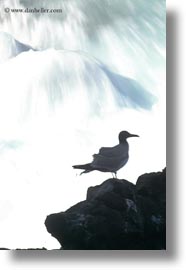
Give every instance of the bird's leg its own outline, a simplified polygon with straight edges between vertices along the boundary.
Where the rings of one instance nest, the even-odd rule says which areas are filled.
[[[117,178],[117,172],[110,172],[112,173],[112,177],[115,178]]]

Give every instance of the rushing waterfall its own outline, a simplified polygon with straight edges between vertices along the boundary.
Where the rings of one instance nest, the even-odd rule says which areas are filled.
[[[161,0],[152,1],[108,0],[63,0],[48,1],[10,0],[0,2],[0,148],[0,177],[2,185],[0,193],[0,237],[1,241],[0,246],[17,247],[40,246],[53,247],[57,246],[55,240],[48,239],[43,227],[43,221],[47,213],[65,209],[79,200],[83,200],[88,186],[99,183],[108,176],[98,172],[78,178],[72,168],[72,164],[80,164],[92,158],[91,154],[102,146],[112,145],[117,142],[118,131],[124,130],[141,135],[139,141],[132,141],[130,163],[118,173],[119,177],[134,180],[144,172],[160,170],[165,166],[165,3]],[[68,191],[74,190],[74,198],[69,198]],[[2,231],[12,231],[9,238]],[[37,237],[25,237],[31,234]],[[14,229],[10,228],[13,221]],[[35,225],[31,224],[35,218]]]

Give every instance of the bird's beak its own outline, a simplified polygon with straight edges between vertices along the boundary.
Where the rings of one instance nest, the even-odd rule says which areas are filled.
[[[127,137],[139,137],[139,135],[131,134]]]

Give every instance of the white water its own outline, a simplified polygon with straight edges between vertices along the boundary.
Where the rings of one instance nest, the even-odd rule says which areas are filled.
[[[111,175],[97,172],[78,177],[70,166],[91,161],[91,155],[101,147],[117,144],[118,131],[125,130],[141,135],[139,139],[130,139],[130,158],[128,164],[118,172],[118,176],[135,182],[138,176],[143,173],[160,170],[165,166],[165,87],[164,26],[164,7],[161,1],[155,1],[150,7],[146,0],[133,6],[130,1],[103,1],[98,5],[96,1],[53,1],[53,5],[48,1],[37,1],[37,6],[44,6],[55,8],[62,7],[64,11],[62,15],[58,14],[50,16],[45,15],[2,13],[0,19],[0,28],[3,32],[0,36],[0,57],[1,61],[0,70],[0,168],[1,190],[0,199],[0,245],[12,248],[21,247],[37,247],[58,248],[58,244],[45,230],[43,223],[48,214],[64,210],[86,197],[86,191],[89,186],[99,184]],[[4,1],[0,5],[11,8],[23,6],[17,1]],[[25,6],[29,6],[29,1],[21,1]]]

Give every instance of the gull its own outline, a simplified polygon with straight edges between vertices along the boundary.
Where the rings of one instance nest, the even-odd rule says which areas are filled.
[[[72,167],[75,169],[82,169],[84,170],[80,175],[84,173],[88,173],[95,170],[103,172],[111,172],[113,177],[113,174],[117,179],[117,171],[123,167],[128,161],[129,157],[129,145],[127,141],[128,138],[133,137],[139,137],[138,135],[132,134],[131,134],[127,131],[121,131],[118,136],[119,140],[119,144],[115,146],[111,147],[103,147],[99,149],[99,153],[93,155],[93,161],[90,163],[85,164],[81,165],[73,165]]]

